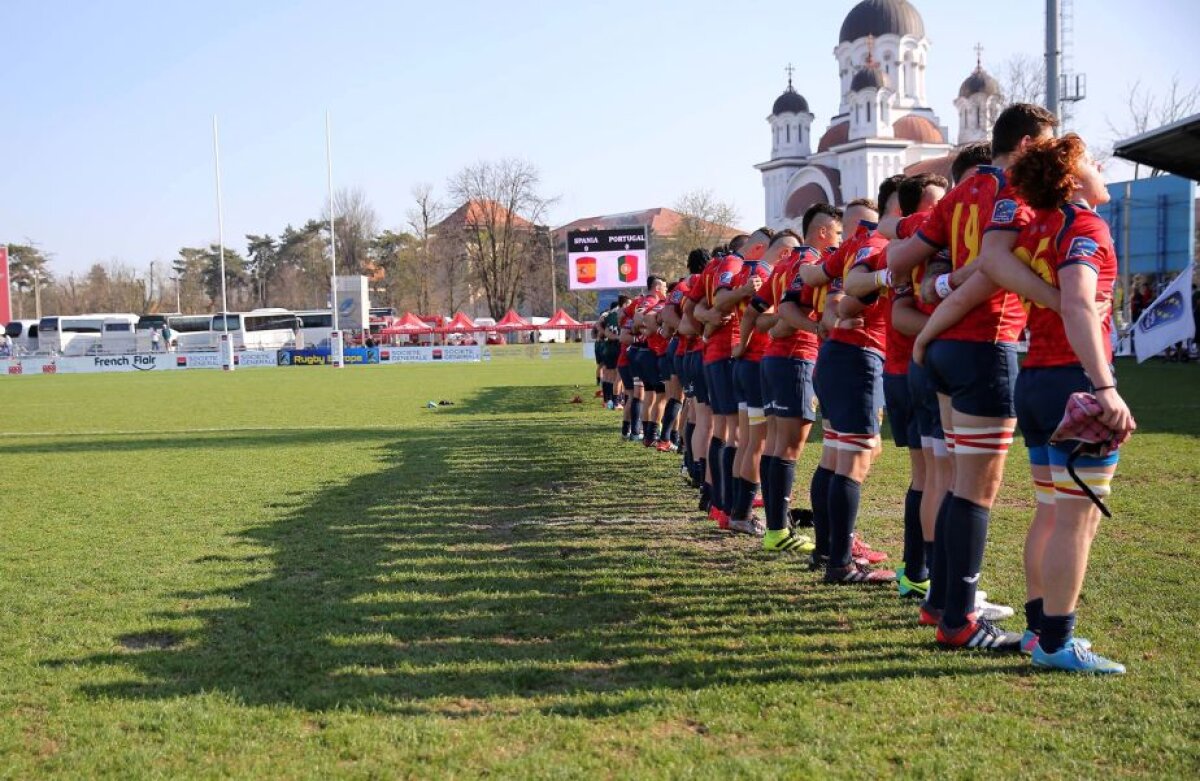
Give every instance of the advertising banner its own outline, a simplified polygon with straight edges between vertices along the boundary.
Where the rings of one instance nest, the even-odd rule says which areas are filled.
[[[338,314],[338,325],[341,330],[364,331],[368,328],[369,312],[367,277],[360,275],[336,277],[336,283]]]
[[[387,347],[379,348],[379,358],[381,363],[468,362],[481,361],[481,348],[475,344],[470,346],[416,347]]]
[[[279,350],[276,363],[280,366],[334,365],[331,351],[326,347],[316,349],[292,350]],[[352,365],[375,364],[380,363],[380,348],[345,348],[343,352],[344,365]]]
[[[573,290],[598,290],[616,288],[645,287],[648,274],[648,235],[644,225],[625,228],[569,231],[567,238],[569,288]]]
[[[6,324],[12,320],[11,311],[11,283],[9,269],[8,247],[0,244],[0,324]]]

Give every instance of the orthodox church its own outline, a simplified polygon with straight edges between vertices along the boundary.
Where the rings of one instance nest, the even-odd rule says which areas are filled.
[[[920,14],[908,0],[861,0],[846,15],[834,53],[841,85],[841,104],[813,149],[813,114],[806,99],[793,88],[790,65],[787,89],[774,101],[768,120],[772,136],[770,159],[755,166],[762,174],[767,225],[774,228],[797,227],[805,211],[817,201],[841,205],[857,198],[874,197],[882,180],[895,174],[947,167],[954,147],[927,99],[925,74],[930,46]],[[960,113],[957,145],[986,139],[1003,105],[998,82],[979,64],[963,83],[954,104]]]

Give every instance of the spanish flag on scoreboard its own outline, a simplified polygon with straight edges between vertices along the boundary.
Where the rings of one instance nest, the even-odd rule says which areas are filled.
[[[622,255],[617,258],[618,277],[621,282],[630,282],[635,280],[638,275],[638,257],[635,255]]]

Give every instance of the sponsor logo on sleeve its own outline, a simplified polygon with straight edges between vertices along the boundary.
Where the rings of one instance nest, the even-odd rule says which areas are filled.
[[[718,279],[718,283],[723,285],[732,283],[735,274],[731,271],[721,272]]]
[[[1010,223],[1015,219],[1017,208],[1017,204],[1015,200],[1009,199],[1002,199],[995,202],[991,222],[998,224],[1006,224]]]
[[[1095,240],[1085,237],[1075,237],[1071,243],[1067,255],[1067,261],[1082,260],[1095,257],[1099,250],[1099,245]]]

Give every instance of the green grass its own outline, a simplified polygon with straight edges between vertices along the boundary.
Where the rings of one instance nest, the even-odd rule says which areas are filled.
[[[592,404],[589,363],[561,358],[472,365],[4,378],[0,465],[6,488],[0,525],[0,777],[543,777],[547,778],[897,776],[920,778],[1196,777],[1200,772],[1200,682],[1198,645],[1200,376],[1195,366],[1120,366],[1123,385],[1142,427],[1126,451],[1080,607],[1080,632],[1131,668],[1121,680],[1095,680],[1032,672],[1024,659],[938,653],[912,607],[888,593],[825,588],[809,573],[696,521],[673,458],[617,442],[615,416]],[[1018,449],[994,520],[983,585],[996,601],[1022,602],[1021,539],[1033,503]],[[872,543],[898,553],[904,457],[890,446],[865,487],[861,527]],[[428,411],[423,402],[444,397],[457,405]],[[813,464],[814,448],[801,461],[802,484]]]

